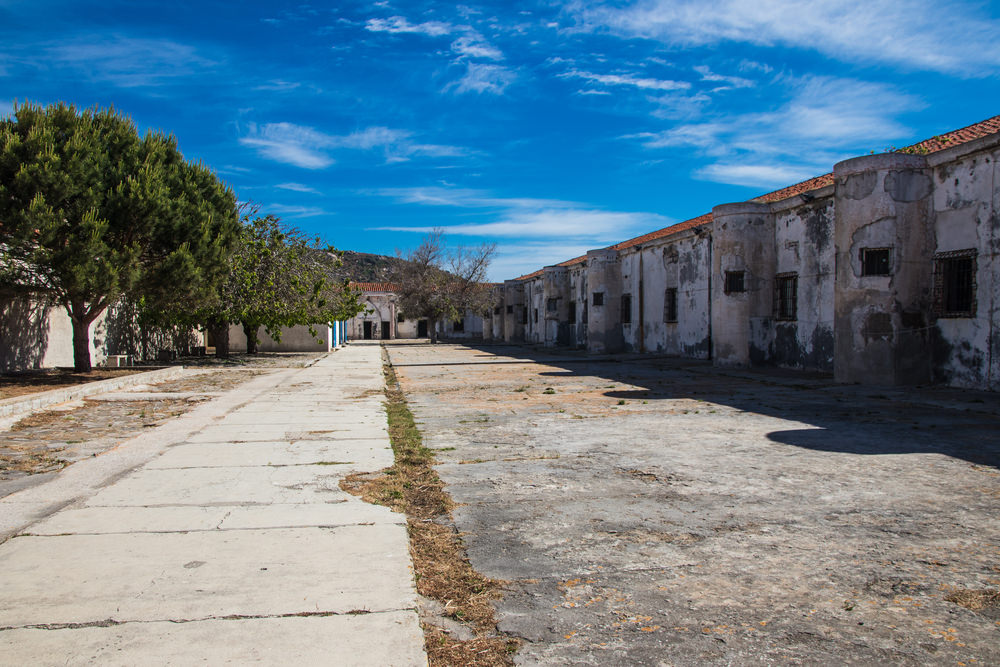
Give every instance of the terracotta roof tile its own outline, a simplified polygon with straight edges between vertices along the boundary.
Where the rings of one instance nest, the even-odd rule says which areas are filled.
[[[398,289],[396,284],[392,283],[359,282],[353,281],[349,283],[351,287],[359,289],[365,292],[394,292]]]

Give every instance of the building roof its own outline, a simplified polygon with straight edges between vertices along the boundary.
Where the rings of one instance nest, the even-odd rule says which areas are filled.
[[[365,292],[394,292],[398,290],[398,286],[393,283],[360,282],[355,282],[353,281],[349,283],[351,287],[359,289]]]
[[[899,152],[924,154],[936,152],[995,134],[1000,132],[1000,114],[986,120],[927,139],[898,150]],[[711,224],[713,218],[710,212],[697,217],[607,247],[608,249],[623,250],[654,240],[667,237],[688,230]],[[772,203],[834,184],[834,173],[828,173],[759,196],[749,201]],[[571,266],[585,261],[586,257],[582,256],[560,263],[555,266]],[[532,279],[542,275],[543,269],[514,279],[519,281]]]

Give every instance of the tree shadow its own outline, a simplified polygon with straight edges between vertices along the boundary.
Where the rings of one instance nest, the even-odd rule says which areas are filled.
[[[31,293],[5,293],[0,296],[0,372],[8,372],[41,368],[48,345],[49,326],[48,313],[51,307],[45,300],[35,298]]]

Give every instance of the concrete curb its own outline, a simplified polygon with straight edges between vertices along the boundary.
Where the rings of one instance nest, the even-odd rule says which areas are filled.
[[[75,400],[89,395],[108,392],[142,384],[160,382],[180,376],[184,369],[182,365],[126,375],[120,378],[113,378],[86,383],[78,386],[56,389],[8,399],[0,400],[0,418],[16,417],[29,414],[46,406]]]

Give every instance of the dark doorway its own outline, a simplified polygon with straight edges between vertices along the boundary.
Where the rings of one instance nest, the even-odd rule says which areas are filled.
[[[371,340],[373,337],[373,323],[369,321],[363,321],[363,340]]]
[[[390,338],[390,323],[387,321],[381,321],[381,339],[386,340]]]
[[[419,320],[418,325],[417,338],[428,338],[428,320]]]

